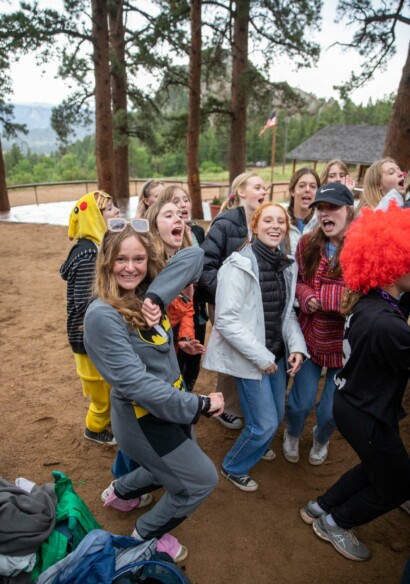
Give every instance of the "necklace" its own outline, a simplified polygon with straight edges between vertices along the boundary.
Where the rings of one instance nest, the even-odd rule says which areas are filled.
[[[395,298],[393,297],[387,292],[378,287],[377,286],[376,290],[393,308],[398,310],[401,312],[399,308],[398,304]]]

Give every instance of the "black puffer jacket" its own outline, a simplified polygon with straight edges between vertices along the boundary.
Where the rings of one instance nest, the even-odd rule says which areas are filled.
[[[227,257],[239,249],[248,238],[248,229],[246,219],[245,211],[243,207],[238,207],[227,211],[217,216],[214,220],[212,224],[205,240],[201,246],[205,253],[203,271],[199,282],[199,286],[204,288],[207,302],[215,305],[215,298],[217,282],[217,273],[220,267]]]

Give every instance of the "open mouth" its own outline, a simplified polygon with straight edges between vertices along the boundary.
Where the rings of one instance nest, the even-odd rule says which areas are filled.
[[[334,228],[335,224],[333,221],[329,220],[322,220],[322,223],[324,231],[330,231]]]
[[[175,237],[181,237],[182,235],[182,227],[180,226],[176,227],[171,231],[171,234]]]
[[[264,195],[263,197],[262,195],[258,200],[258,202],[260,205],[264,203],[265,199]]]
[[[188,217],[188,212],[187,210],[183,210],[182,209],[181,214],[184,219]]]

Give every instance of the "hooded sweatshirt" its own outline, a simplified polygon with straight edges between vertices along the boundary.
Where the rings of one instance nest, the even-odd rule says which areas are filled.
[[[68,232],[69,238],[78,240],[70,251],[66,260],[60,267],[60,275],[67,283],[67,329],[68,339],[74,353],[86,354],[83,339],[83,323],[85,312],[91,296],[96,260],[99,246],[106,230],[106,225],[101,212],[111,197],[101,191],[93,191],[82,197],[76,204],[70,214]]]

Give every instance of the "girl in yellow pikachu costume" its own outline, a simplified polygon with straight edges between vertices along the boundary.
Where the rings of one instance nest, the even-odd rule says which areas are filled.
[[[70,213],[68,235],[71,240],[76,239],[77,243],[71,249],[67,258],[60,268],[60,274],[67,283],[67,327],[68,339],[73,350],[77,373],[81,379],[84,395],[88,395],[91,401],[86,418],[85,438],[100,444],[115,445],[116,441],[108,427],[110,423],[110,387],[101,376],[91,361],[86,352],[83,341],[83,322],[86,309],[92,293],[92,286],[98,249],[107,227],[106,223],[109,218],[119,216],[119,210],[115,207],[111,196],[102,191],[93,191],[80,198]]]

